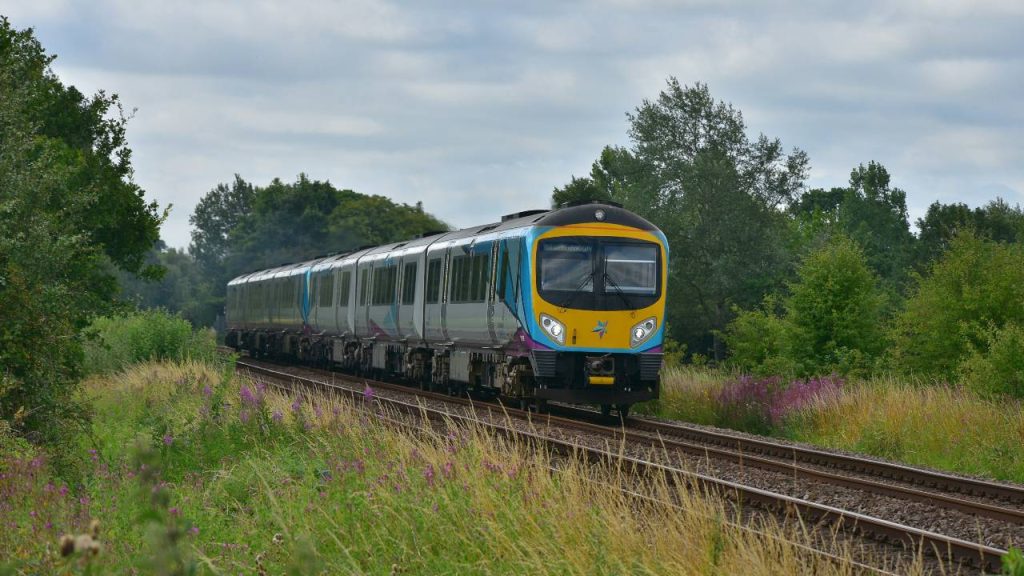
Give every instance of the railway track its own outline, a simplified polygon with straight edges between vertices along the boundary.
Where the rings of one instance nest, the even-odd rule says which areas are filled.
[[[676,466],[654,462],[649,458],[627,455],[610,449],[613,443],[628,442],[646,447],[650,451],[673,451],[791,476],[810,481],[945,508],[960,513],[1012,524],[1024,524],[1024,512],[1011,506],[1024,500],[1024,491],[1014,487],[871,460],[692,427],[637,418],[628,419],[625,426],[610,425],[593,412],[559,406],[552,409],[571,418],[549,414],[541,417],[513,408],[412,389],[404,386],[304,368],[275,366],[245,358],[238,361],[238,368],[273,379],[358,398],[366,385],[473,408],[492,418],[485,424],[500,433],[513,434],[564,453],[582,454],[594,461],[615,460],[640,474],[663,474],[689,484],[692,488],[719,495],[741,505],[752,505],[783,515],[798,515],[804,522],[838,527],[845,531],[913,549],[924,549],[940,559],[992,573],[1000,571],[1000,559],[1005,550],[798,497],[792,496]],[[510,418],[532,419],[534,424],[602,436],[610,441],[604,448],[582,445],[575,439],[508,427],[498,422]],[[435,415],[420,402],[407,402],[378,396],[374,400],[397,410],[457,421],[470,418],[443,410]]]

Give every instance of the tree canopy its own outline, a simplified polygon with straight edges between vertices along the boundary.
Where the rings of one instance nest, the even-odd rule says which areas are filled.
[[[163,215],[132,179],[131,152],[126,140],[127,119],[116,96],[102,92],[90,97],[61,82],[49,67],[55,56],[47,54],[30,29],[16,31],[5,17],[0,16],[0,318],[0,416],[43,439],[53,439],[60,422],[76,414],[70,397],[80,369],[80,331],[94,315],[110,310],[118,287],[112,268],[158,276],[159,269],[145,267],[145,256],[156,241]]]
[[[201,199],[190,219],[194,227],[190,249],[202,276],[205,311],[195,311],[204,323],[209,323],[222,307],[227,281],[236,275],[249,271],[355,249],[363,245],[382,244],[414,237],[428,231],[447,230],[449,226],[424,211],[420,202],[414,206],[398,204],[383,196],[367,195],[347,189],[338,189],[329,182],[310,179],[307,175],[301,173],[294,182],[288,184],[276,178],[265,186],[255,186],[236,175],[231,184],[218,184]]]

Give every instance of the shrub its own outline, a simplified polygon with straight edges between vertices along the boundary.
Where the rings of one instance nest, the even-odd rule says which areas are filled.
[[[787,324],[785,320],[774,312],[776,305],[774,297],[768,296],[760,309],[745,311],[736,309],[737,316],[727,327],[724,337],[731,354],[729,362],[741,371],[762,375],[777,374],[789,374],[795,371],[795,366],[785,353]]]
[[[774,301],[768,298],[761,310],[741,312],[726,329],[726,339],[738,367],[759,374],[807,375],[836,372],[847,374],[866,371],[885,346],[884,331],[880,328],[883,318],[884,298],[861,250],[852,240],[839,236],[805,257],[798,270],[798,279],[789,285],[790,294],[783,302],[784,313],[781,317],[773,311]]]
[[[928,376],[952,379],[957,376],[958,368],[968,355],[986,353],[990,342],[989,333],[992,328],[1000,329],[1009,324],[1024,326],[1024,246],[1003,244],[981,239],[966,231],[954,238],[949,251],[932,268],[929,275],[919,279],[916,290],[897,319],[894,332],[894,363],[906,371]]]
[[[149,360],[212,359],[215,352],[215,337],[210,330],[193,331],[188,321],[162,310],[148,310],[119,316],[98,318],[90,325],[89,332],[92,336],[85,348],[85,366],[88,373],[107,373],[123,369],[132,364]]]
[[[986,349],[974,348],[971,354],[962,362],[959,370],[966,386],[982,395],[1005,394],[1019,398],[1024,397],[1024,328],[1017,325],[1008,325],[1001,329],[990,329],[986,335]]]

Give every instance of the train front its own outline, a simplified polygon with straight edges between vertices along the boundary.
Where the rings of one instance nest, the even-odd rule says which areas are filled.
[[[606,414],[614,407],[624,416],[633,403],[658,398],[664,329],[668,250],[664,234],[648,221],[616,205],[592,203],[555,210],[536,222],[527,239],[530,286],[526,300],[529,319],[527,328],[532,341],[531,359],[537,398],[600,405]]]

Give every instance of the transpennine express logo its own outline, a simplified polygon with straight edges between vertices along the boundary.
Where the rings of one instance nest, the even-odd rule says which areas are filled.
[[[607,329],[607,321],[602,321],[598,320],[596,327],[592,328],[592,332],[597,333],[602,340],[606,333]]]

